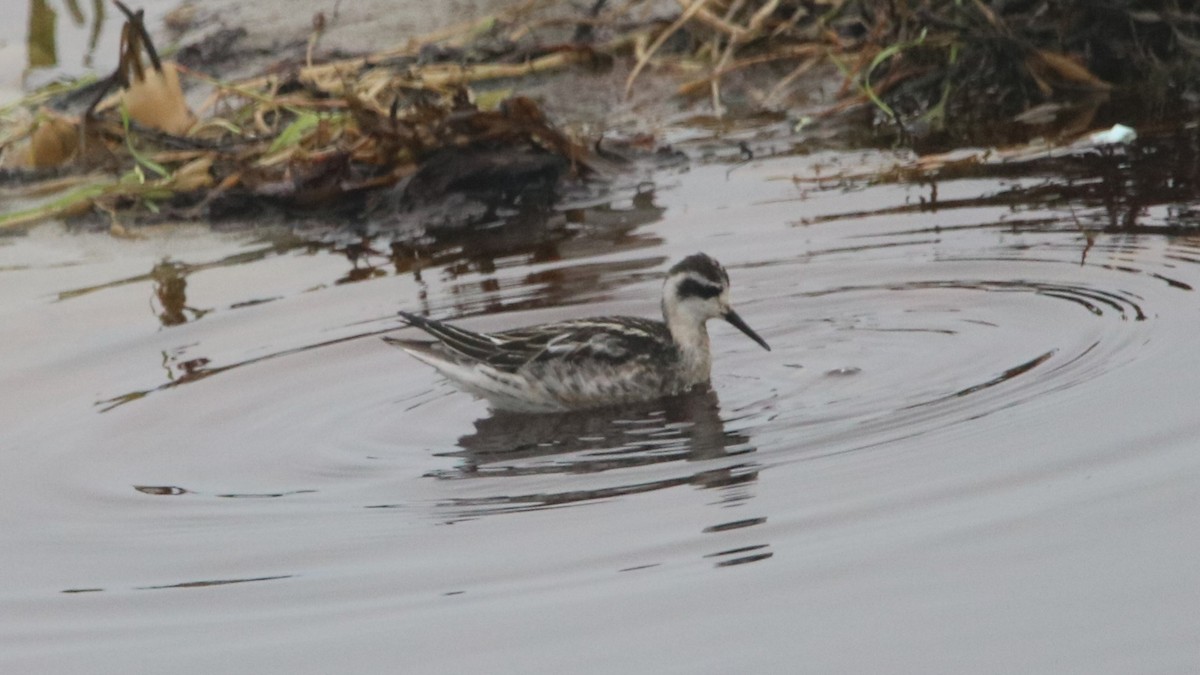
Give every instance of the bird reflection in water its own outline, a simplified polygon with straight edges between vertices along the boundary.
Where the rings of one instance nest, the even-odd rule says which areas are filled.
[[[451,470],[429,474],[440,479],[508,478],[546,474],[600,474],[614,470],[674,463],[705,462],[699,467],[683,467],[672,476],[646,481],[647,472],[621,472],[615,480],[588,478],[586,487],[558,492],[518,493],[507,491],[501,496],[460,497],[445,502],[459,517],[540,509],[685,485],[713,488],[733,488],[727,501],[745,498],[734,488],[757,480],[758,466],[747,459],[718,464],[710,461],[747,455],[755,451],[747,435],[725,430],[716,393],[704,386],[680,395],[631,406],[554,414],[494,413],[475,422],[475,432],[459,439],[459,450],[439,455],[460,458],[462,464]],[[661,470],[650,475],[662,476]]]

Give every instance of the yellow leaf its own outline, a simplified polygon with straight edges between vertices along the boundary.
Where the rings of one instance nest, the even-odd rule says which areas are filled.
[[[144,78],[131,77],[130,87],[122,93],[122,99],[132,119],[143,125],[176,135],[183,135],[196,123],[195,117],[186,104],[175,65],[170,62],[163,62],[161,72],[150,69],[143,70]]]
[[[213,157],[203,156],[192,161],[177,169],[171,182],[171,189],[180,192],[185,192],[212,187],[213,179],[210,171]]]
[[[22,145],[14,147],[11,153],[5,157],[4,165],[16,168],[50,168],[60,166],[72,159],[78,146],[79,132],[76,124],[73,120],[44,109],[39,114],[27,141]]]

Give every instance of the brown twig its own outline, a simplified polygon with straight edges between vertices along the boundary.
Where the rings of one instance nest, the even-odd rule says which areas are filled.
[[[628,100],[634,82],[653,56],[670,37],[690,21],[704,6],[710,0],[694,0],[681,15],[656,38],[639,58],[626,81],[623,97]]]
[[[817,58],[818,64],[826,50],[820,45],[796,45],[789,48],[736,61],[702,78],[686,82],[677,89],[678,94],[686,96],[695,95],[698,89],[706,87],[712,79],[721,77],[748,67],[769,62],[800,57]]]

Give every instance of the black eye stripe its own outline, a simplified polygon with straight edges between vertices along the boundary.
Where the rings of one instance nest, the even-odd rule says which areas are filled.
[[[678,290],[678,295],[680,299],[691,297],[698,297],[704,299],[710,299],[721,294],[723,289],[718,286],[705,284],[690,278],[688,278],[679,283]]]

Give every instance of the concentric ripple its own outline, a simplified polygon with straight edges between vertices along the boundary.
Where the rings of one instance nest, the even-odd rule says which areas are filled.
[[[831,313],[805,322],[796,356],[797,376],[790,381],[773,381],[773,398],[806,401],[805,407],[785,409],[771,418],[775,423],[787,418],[804,430],[805,445],[824,453],[873,446],[901,437],[908,438],[1038,400],[1047,394],[1083,384],[1135,359],[1137,342],[1148,334],[1141,324],[1147,317],[1138,299],[1127,293],[1057,282],[1013,279],[974,280],[946,279],[863,286],[842,286],[795,297],[796,305],[814,305]]]
[[[3,424],[0,549],[6,552],[4,672],[115,672],[167,661],[183,673],[246,670],[491,672],[498,663],[519,663],[531,672],[718,671],[910,672],[1019,671],[1137,672],[1151,652],[1171,672],[1194,672],[1197,486],[1194,350],[1200,261],[1194,202],[1147,202],[1159,181],[1133,177],[1114,188],[1083,176],[1007,171],[920,184],[822,185],[803,176],[892,159],[812,156],[692,168],[631,205],[430,242],[386,256],[347,259],[345,249],[208,234],[127,242],[40,229],[0,249],[0,343],[23,358],[0,360]],[[768,353],[723,322],[712,322],[713,390],[621,409],[540,416],[495,414],[378,337],[398,329],[396,309],[423,311],[489,330],[597,314],[655,315],[663,269],[700,249],[726,264],[738,313],[773,346]],[[679,649],[645,649],[668,627]]]
[[[1142,347],[1161,330],[1155,322],[1190,292],[1189,269],[1167,268],[1155,259],[1160,253],[1137,244],[1087,246],[1077,233],[1052,226],[995,242],[996,226],[963,228],[930,243],[915,231],[878,232],[876,244],[818,249],[803,255],[733,268],[735,293],[754,298],[738,308],[767,337],[776,351],[759,355],[733,334],[714,325],[714,390],[709,400],[535,418],[494,414],[475,420],[475,432],[459,437],[455,449],[437,453],[457,461],[453,467],[428,473],[431,478],[456,481],[442,505],[448,519],[562,506],[681,486],[720,487],[756,480],[761,467],[889,445],[1026,405],[1054,406],[1054,396],[1118,372],[1146,355]],[[535,477],[558,475],[553,487]],[[439,406],[445,399],[430,399],[425,405]]]

